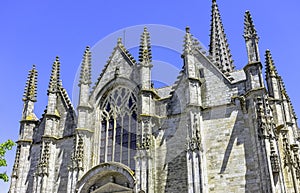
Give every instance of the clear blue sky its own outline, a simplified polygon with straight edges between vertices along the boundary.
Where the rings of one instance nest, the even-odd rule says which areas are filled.
[[[108,35],[120,29],[135,25],[160,24],[172,26],[183,30],[187,26],[191,26],[191,32],[207,47],[209,43],[210,16],[211,0],[162,0],[143,1],[137,0],[123,1],[119,0],[105,1],[94,0],[84,1],[62,1],[55,0],[35,1],[29,0],[27,1],[1,1],[0,6],[1,33],[0,40],[0,57],[1,73],[0,80],[2,84],[0,94],[0,119],[1,123],[0,132],[0,142],[10,139],[17,140],[22,109],[22,97],[27,74],[32,64],[36,64],[39,73],[38,82],[38,101],[36,105],[36,114],[40,117],[46,105],[47,99],[46,93],[52,64],[57,54],[61,59],[61,75],[64,86],[71,96],[73,83],[78,66],[81,60],[86,45],[92,46]],[[257,30],[260,37],[260,50],[262,59],[264,62],[264,51],[270,48],[278,71],[283,78],[297,113],[300,117],[300,102],[299,81],[300,63],[299,58],[300,32],[300,0],[283,1],[275,0],[219,0],[219,6],[228,40],[237,69],[241,69],[247,62],[244,40],[242,36],[244,12],[250,9]],[[15,154],[15,149],[7,154],[9,167],[5,169],[10,176]],[[7,192],[9,184],[0,182],[0,193]]]

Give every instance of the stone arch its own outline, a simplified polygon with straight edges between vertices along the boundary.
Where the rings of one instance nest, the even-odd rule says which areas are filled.
[[[114,192],[120,192],[127,193],[134,192],[136,180],[134,176],[134,172],[130,168],[125,165],[121,163],[113,162],[109,162],[107,163],[103,163],[96,166],[88,171],[78,182],[76,188],[76,192],[81,193],[87,193],[91,192],[91,193]]]
[[[96,106],[99,106],[101,102],[101,99],[103,99],[107,93],[108,93],[114,88],[118,86],[121,86],[126,87],[130,89],[137,95],[138,95],[139,89],[139,85],[135,82],[129,79],[121,77],[116,78],[118,79],[114,79],[110,81],[98,91],[100,92],[96,93],[95,102]]]
[[[137,117],[139,113],[138,110],[138,94],[137,90],[138,88],[136,84],[130,80],[122,78],[117,78],[117,81],[111,81],[100,91],[96,109],[98,109],[99,120],[98,133],[97,139],[99,140],[99,149],[95,152],[98,156],[98,163],[113,162],[119,162],[129,166],[133,171],[135,168],[135,162],[134,157],[136,152],[138,121]]]

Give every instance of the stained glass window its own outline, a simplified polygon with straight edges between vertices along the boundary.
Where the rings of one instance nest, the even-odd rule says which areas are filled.
[[[111,161],[120,162],[128,166],[134,170],[135,162],[134,158],[136,147],[136,140],[137,118],[137,99],[133,92],[129,89],[124,87],[119,86],[110,91],[102,100],[100,105],[101,115],[102,120],[101,123],[101,131],[100,162],[107,162]]]

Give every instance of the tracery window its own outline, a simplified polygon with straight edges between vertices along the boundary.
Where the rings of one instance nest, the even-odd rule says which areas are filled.
[[[119,86],[110,91],[103,100],[100,105],[101,115],[101,133],[100,156],[100,162],[107,162],[111,161],[120,162],[128,166],[134,170],[135,168],[135,161],[134,159],[136,147],[136,140],[137,118],[137,107],[136,105],[137,101],[136,97],[133,92],[129,89],[124,87]]]

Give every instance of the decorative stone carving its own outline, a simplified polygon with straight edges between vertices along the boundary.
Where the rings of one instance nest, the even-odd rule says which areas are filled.
[[[271,153],[270,160],[273,174],[274,173],[279,173],[280,171],[279,162],[280,164],[279,160],[279,157],[277,153],[276,152],[274,144],[274,139],[272,138],[270,138],[270,145]]]
[[[191,82],[191,86],[193,87],[197,87],[198,86],[198,82],[190,80]]]
[[[76,169],[83,170],[83,163],[84,149],[83,140],[81,136],[79,134],[78,136],[78,140],[76,149],[74,157],[72,159],[73,165],[73,169]]]
[[[241,108],[245,114],[247,112],[246,105],[246,100],[244,96],[232,96],[231,98],[231,102],[232,102],[236,104],[236,100],[238,99],[240,103]]]
[[[292,144],[291,147],[292,150],[294,155],[294,161],[293,165],[295,169],[296,177],[299,181],[300,177],[300,165],[299,152],[299,148],[298,144]]]
[[[83,163],[84,149],[82,136],[78,135],[78,139],[77,144],[76,143],[76,138],[74,141],[74,145],[75,143],[77,145],[75,146],[75,150],[76,150],[73,154],[73,156],[71,158],[71,163],[69,167],[70,170],[74,169],[83,170]]]
[[[91,47],[87,46],[83,56],[82,62],[81,66],[80,79],[79,83],[82,84],[90,85],[91,83],[91,53],[90,48]]]
[[[142,140],[140,144],[138,144],[138,148],[141,149],[147,150],[150,149],[151,143],[151,141],[150,134],[144,134],[142,138]]]
[[[284,152],[284,159],[283,157],[284,165],[285,167],[291,165],[289,164],[293,164],[292,154],[291,153],[290,144],[289,144],[287,136],[288,130],[284,129],[282,129],[283,146]]]
[[[150,121],[148,120],[143,120],[144,128],[144,132],[148,132],[150,128]]]
[[[187,147],[187,151],[193,151],[198,150],[202,151],[202,147],[201,143],[202,143],[201,139],[200,126],[197,114],[195,113],[194,112],[193,117],[192,130],[192,137],[188,139],[186,146]]]
[[[13,168],[12,177],[18,177],[18,171],[20,156],[20,145],[18,145],[16,153],[16,156]]]
[[[119,67],[116,67],[115,72],[115,78],[119,77],[120,73],[120,71]]]
[[[43,152],[41,158],[41,159],[38,165],[38,175],[45,176],[43,175],[48,175],[49,162],[50,152],[50,146],[49,148],[50,143],[51,142],[47,141],[45,142],[44,143],[44,147],[43,145],[42,152]]]
[[[266,130],[266,125],[265,121],[264,117],[265,119],[264,108],[263,99],[261,97],[257,97],[256,102],[257,120],[258,126],[258,130],[259,136],[261,139],[265,139],[267,137]]]
[[[95,87],[90,90],[91,78],[91,51],[87,48],[83,59],[79,83],[79,101],[76,113],[60,80],[60,63],[58,59],[54,62],[48,93],[48,106],[45,113],[38,122],[33,115],[36,91],[35,70],[31,71],[27,86],[19,140],[20,148],[17,152],[10,192],[94,192],[216,192],[266,192],[279,191],[292,192],[300,186],[300,170],[299,151],[297,146],[289,144],[300,142],[296,117],[280,76],[274,72],[275,65],[266,69],[266,82],[262,80],[261,65],[256,42],[252,42],[251,37],[256,33],[249,14],[247,14],[245,39],[247,45],[249,62],[243,69],[235,70],[227,43],[216,1],[212,0],[213,4],[209,53],[204,52],[187,27],[184,45],[183,58],[183,66],[175,83],[164,87],[156,88],[151,81],[151,57],[149,35],[145,28],[140,53],[140,61],[136,63],[119,38],[118,43],[96,82]],[[166,76],[172,71],[162,71],[161,75]]]
[[[280,170],[279,165],[279,159],[277,154],[273,153],[270,157],[272,169],[273,174],[274,173],[279,173]]]
[[[276,126],[273,119],[272,110],[269,105],[267,96],[262,96],[264,97],[257,97],[256,103],[257,105],[257,114],[258,130],[259,128],[258,132],[261,139],[267,139],[271,140],[272,138],[276,138],[274,130],[275,126]]]
[[[187,151],[193,151],[197,150],[202,151],[201,140],[199,138],[195,137],[194,137],[189,140],[188,141],[186,147],[187,145]]]

